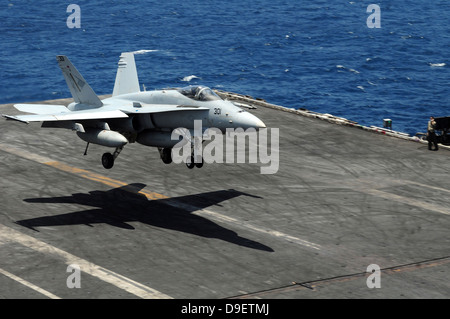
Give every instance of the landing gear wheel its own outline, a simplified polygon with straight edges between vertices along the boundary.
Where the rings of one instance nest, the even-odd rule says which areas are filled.
[[[114,156],[112,154],[108,153],[104,153],[102,157],[102,164],[105,169],[111,169],[113,167],[114,163]]]
[[[163,162],[163,163],[167,164],[171,164],[172,162],[172,149],[170,148],[166,148],[162,149],[162,150],[160,154]]]
[[[190,159],[190,163],[188,158],[187,162],[186,160],[186,165],[189,169],[193,169],[195,165],[194,160],[194,156],[191,156]]]
[[[199,168],[203,167],[204,161],[203,162],[203,158],[204,157],[200,156],[200,161],[197,161],[197,163],[195,163],[195,165],[198,169]]]

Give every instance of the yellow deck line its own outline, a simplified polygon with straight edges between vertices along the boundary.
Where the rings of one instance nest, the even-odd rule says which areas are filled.
[[[62,171],[77,175],[83,178],[104,184],[113,188],[123,187],[129,185],[121,181],[117,180],[95,173],[82,169],[78,168],[56,161],[48,161],[48,162],[41,163],[52,167]],[[144,190],[142,190],[137,193],[144,195],[147,199],[151,200],[166,199],[170,197],[161,194]]]

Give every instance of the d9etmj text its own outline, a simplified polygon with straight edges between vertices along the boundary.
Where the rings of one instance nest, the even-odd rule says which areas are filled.
[[[219,313],[234,314],[261,314],[267,316],[269,313],[269,304],[254,304],[250,303],[246,304],[239,304],[241,303],[232,304],[226,303],[225,308],[221,307],[214,306],[208,305],[210,306],[194,305],[188,302],[188,305],[182,306],[181,311],[182,314],[206,314],[209,316],[213,316],[215,312]]]

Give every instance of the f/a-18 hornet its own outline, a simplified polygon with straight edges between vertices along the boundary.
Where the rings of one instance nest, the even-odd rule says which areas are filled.
[[[172,148],[180,141],[171,139],[172,131],[178,128],[184,128],[190,131],[194,130],[194,120],[201,120],[202,128],[205,129],[214,127],[225,133],[227,128],[257,129],[267,127],[260,119],[228,101],[222,99],[210,88],[203,86],[197,86],[149,91],[141,91],[133,53],[121,53],[112,96],[108,98],[101,100],[66,56],[57,55],[57,61],[73,97],[74,102],[67,106],[61,105],[35,104],[15,104],[14,107],[20,111],[33,114],[12,116],[2,115],[7,119],[19,121],[24,123],[35,122],[43,122],[41,127],[52,128],[64,128],[74,130],[81,139],[87,142],[85,154],[90,143],[115,148],[114,153],[105,153],[102,157],[102,164],[107,169],[112,168],[115,160],[126,144],[135,142],[148,146],[157,147],[163,162],[167,164],[172,163]],[[194,168],[194,159],[185,162],[189,168]],[[203,160],[195,161],[195,165],[200,168],[203,164]]]

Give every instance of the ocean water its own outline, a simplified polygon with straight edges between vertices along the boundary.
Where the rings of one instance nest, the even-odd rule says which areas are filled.
[[[136,51],[136,62],[141,85],[145,85],[147,90],[196,84],[251,95],[275,104],[336,115],[367,125],[381,126],[384,118],[393,119],[393,129],[411,134],[425,130],[429,115],[450,117],[450,62],[449,58],[450,38],[450,2],[446,0],[423,1],[419,0],[376,1],[290,1],[284,0],[236,1],[192,1],[188,0],[150,1],[29,1],[9,0],[0,3],[0,103],[12,103],[69,97],[70,93],[57,65],[55,56],[61,54],[68,56],[97,94],[110,94],[113,88],[118,59],[121,52]],[[366,21],[370,14],[365,11],[371,2],[380,6],[381,28],[368,28]],[[79,4],[81,28],[68,28],[67,19],[72,12],[65,12],[70,3]]]

